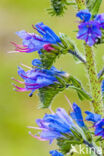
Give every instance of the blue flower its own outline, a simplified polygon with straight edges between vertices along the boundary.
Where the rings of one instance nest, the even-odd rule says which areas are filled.
[[[76,122],[79,126],[80,127],[85,127],[85,125],[83,119],[82,113],[80,107],[75,103],[73,103],[73,112],[70,113],[71,116]]]
[[[51,74],[51,69],[50,72],[47,70],[46,71],[41,69],[36,69],[38,68],[30,70],[29,70],[25,72],[21,67],[18,67],[18,73],[20,77],[25,81],[23,82],[16,80],[16,81],[21,83],[25,85],[25,87],[23,88],[19,87],[14,84],[14,85],[16,89],[16,91],[21,92],[28,91],[32,91],[30,94],[31,97],[33,93],[36,89],[37,89],[45,87],[55,83],[55,82],[58,83],[57,79],[56,78],[53,73],[53,70]]]
[[[101,29],[102,27],[104,30],[104,13],[100,14],[98,14],[95,18],[95,19],[99,24]]]
[[[85,112],[87,115],[86,120],[91,121],[95,123],[99,121],[100,119],[101,121],[101,115],[92,113],[92,112],[87,111]]]
[[[78,25],[79,31],[77,35],[77,38],[85,41],[87,45],[92,46],[97,42],[100,37],[101,39],[102,34],[101,29],[102,27],[104,30],[104,14],[102,14],[96,15],[91,21],[91,16],[92,16],[90,12],[87,10],[83,10],[79,11],[76,15],[78,17],[82,20],[80,23],[79,27]]]
[[[44,48],[45,47],[46,49],[46,45],[57,44],[57,42],[61,42],[59,37],[54,33],[52,29],[51,30],[48,26],[44,25],[41,21],[41,23],[36,24],[34,28],[34,25],[33,28],[37,30],[37,32],[41,35],[38,35],[34,33],[29,33],[24,30],[17,32],[15,33],[23,40],[23,44],[22,45],[18,45],[14,43],[13,44],[15,45],[16,49],[16,51],[20,52],[24,52],[29,53],[35,51],[41,51],[39,50]]]
[[[29,70],[25,72],[21,67],[18,67],[18,74],[23,80],[23,82],[19,81],[20,80],[12,79],[22,84],[24,84],[25,87],[23,88],[16,86],[18,85],[13,84],[18,92],[30,91],[32,92],[28,95],[31,96],[32,96],[34,91],[40,88],[47,87],[50,85],[54,84],[55,83],[59,83],[59,82],[56,77],[60,77],[61,79],[64,75],[65,77],[67,73],[63,72],[65,71],[61,71],[57,70],[53,65],[51,68],[52,69],[46,69],[42,68],[42,64],[41,60],[37,59],[35,59],[32,61],[32,65],[36,67],[34,69],[34,67]]]
[[[65,137],[64,134],[69,133],[71,133],[70,128],[75,127],[75,126],[71,118],[66,112],[64,109],[60,108],[58,108],[56,112],[57,113],[51,114],[46,114],[43,119],[37,119],[36,122],[38,125],[42,130],[42,132],[40,134],[40,138],[43,139],[51,141],[50,142],[51,144],[54,139],[56,139],[60,138],[61,137]]]
[[[58,152],[59,151],[54,150],[49,152],[51,153],[50,154],[53,156],[65,156],[63,154]]]
[[[85,41],[89,46],[93,46],[97,41],[98,38],[101,38],[102,35],[99,24],[97,23],[99,22],[93,21],[88,21],[90,22],[85,22],[80,24],[79,27],[79,31],[77,35],[77,38],[81,40],[85,40]]]
[[[91,17],[91,14],[88,9],[84,10],[81,10],[75,15],[85,22],[89,21]]]
[[[102,119],[94,125],[95,129],[95,135],[97,136],[101,136],[104,140],[104,119]]]

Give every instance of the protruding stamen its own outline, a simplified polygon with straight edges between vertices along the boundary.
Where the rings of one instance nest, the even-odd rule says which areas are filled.
[[[21,81],[14,79],[16,78],[10,78],[13,80],[20,83],[20,84],[24,84],[26,83]]]
[[[50,105],[49,109],[52,114],[55,114]]]
[[[45,139],[42,139],[42,138],[38,136],[35,136],[30,132],[29,131],[29,135],[33,136],[32,137],[37,139],[41,141],[49,141]]]
[[[7,53],[20,53],[17,51],[10,51]]]
[[[70,101],[66,95],[63,96],[66,98],[66,99],[68,103],[72,110],[73,110],[73,109],[72,105]]]
[[[37,127],[28,126],[27,128],[32,129],[39,130],[43,130],[43,128]]]
[[[23,66],[31,70],[32,70],[32,68],[24,64],[20,64]]]

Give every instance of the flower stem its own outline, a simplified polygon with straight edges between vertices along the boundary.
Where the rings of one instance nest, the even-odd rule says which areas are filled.
[[[85,45],[86,61],[86,65],[89,77],[91,89],[92,96],[93,100],[92,102],[94,109],[95,113],[103,115],[103,105],[102,96],[101,89],[101,85],[98,79],[96,69],[94,58],[94,56],[92,48],[87,45]]]
[[[73,55],[77,58],[83,63],[86,64],[86,60],[79,54],[75,51],[69,50],[68,51],[69,53]]]
[[[100,154],[98,154],[98,152],[96,148],[96,147],[93,146],[95,145],[91,144],[85,140],[84,139],[84,144],[88,146],[90,148],[91,148],[92,151],[98,156],[103,156]]]
[[[86,9],[85,0],[76,0],[76,3],[79,11],[80,10]]]

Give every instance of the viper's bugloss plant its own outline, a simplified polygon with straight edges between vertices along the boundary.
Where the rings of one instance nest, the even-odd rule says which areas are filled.
[[[85,52],[85,56],[83,56],[79,50],[74,42],[66,35],[61,33],[57,36],[55,32],[52,29],[41,22],[32,27],[39,33],[29,33],[24,30],[20,31],[16,33],[22,40],[21,46],[13,42],[16,48],[16,52],[21,52],[25,53],[38,52],[38,59],[32,59],[32,68],[22,64],[22,65],[30,69],[26,71],[22,68],[18,66],[18,74],[22,79],[22,81],[13,78],[14,81],[23,85],[23,87],[13,84],[17,92],[29,91],[30,98],[37,89],[38,94],[41,104],[38,106],[41,108],[48,108],[52,113],[46,113],[42,119],[37,119],[36,121],[37,127],[28,126],[28,128],[40,131],[35,133],[35,135],[30,132],[29,133],[31,136],[41,141],[48,141],[51,145],[55,139],[56,140],[58,148],[49,152],[51,156],[63,156],[68,154],[72,155],[76,146],[85,145],[89,147],[92,151],[91,155],[104,156],[104,92],[104,67],[99,73],[96,69],[96,65],[94,55],[96,54],[93,47],[104,43],[104,13],[98,15],[98,13],[102,0],[96,0],[91,1],[87,0],[77,0],[73,1],[63,0],[51,0],[51,9],[48,11],[53,15],[63,15],[66,8],[68,8],[68,5],[73,5],[77,9],[76,13],[76,17],[79,18],[78,24],[77,39],[82,40],[82,44]],[[88,75],[90,90],[88,94],[85,90],[81,82],[77,78],[72,75],[54,67],[53,64],[60,56],[66,54],[72,54],[76,62],[80,61],[86,69]],[[89,111],[85,111],[86,117],[83,116],[81,108],[75,103],[71,104],[69,100],[65,95],[65,97],[70,105],[70,113],[68,113],[62,108],[58,108],[55,113],[51,108],[51,105],[56,95],[65,90],[66,89],[74,89],[76,92],[80,100],[85,100],[89,101],[94,110]],[[98,148],[102,147],[99,154]]]

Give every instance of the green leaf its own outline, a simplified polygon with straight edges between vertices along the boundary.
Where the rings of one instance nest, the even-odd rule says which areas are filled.
[[[38,93],[41,102],[40,107],[43,108],[48,108],[51,104],[52,101],[56,95],[65,89],[65,86],[61,84],[53,84],[55,85],[51,85],[47,87],[41,88],[39,90],[39,95]]]
[[[98,13],[102,0],[86,0],[86,3],[87,7],[92,14],[92,15],[96,15]]]
[[[67,0],[50,0],[51,4],[51,8],[49,9],[47,9],[50,15],[51,14],[53,17],[54,15],[58,16],[63,15],[65,11],[66,10],[68,5],[75,5],[76,4],[74,0],[69,1]]]
[[[76,130],[78,129],[76,129],[73,127],[70,129],[72,133],[78,142],[76,143],[79,144],[83,143],[83,139],[81,134]]]
[[[66,35],[62,33],[60,33],[60,38],[62,43],[64,47],[63,50],[65,50],[65,52],[71,54],[76,62],[77,63],[83,63],[81,62],[86,63],[85,57],[81,54],[76,46],[76,45],[71,38],[70,38]]]
[[[79,100],[83,100],[86,99],[90,101],[92,100],[91,96],[84,90],[79,80],[78,80],[74,77],[71,75],[67,78],[65,78],[66,82],[70,85],[67,87],[75,90],[76,90],[79,98],[81,99]]]
[[[56,77],[58,81],[58,83],[53,84],[47,87],[41,88],[39,90],[39,94],[38,94],[40,98],[41,103],[40,107],[44,108],[48,108],[51,105],[52,101],[56,95],[67,88],[70,88],[76,90],[78,95],[81,100],[87,99],[91,101],[92,100],[91,98],[82,87],[81,83],[74,77],[66,73],[64,76],[56,76]]]
[[[55,61],[58,56],[59,58],[59,53],[54,53],[56,52],[52,53],[54,52],[48,52],[44,50],[40,51],[43,53],[39,55],[41,56],[40,57],[42,64],[43,68],[48,69],[50,69],[53,64]]]
[[[59,139],[57,139],[57,144],[59,147],[60,151],[64,154],[66,154],[70,152],[71,146],[71,142],[68,140],[61,138]]]

